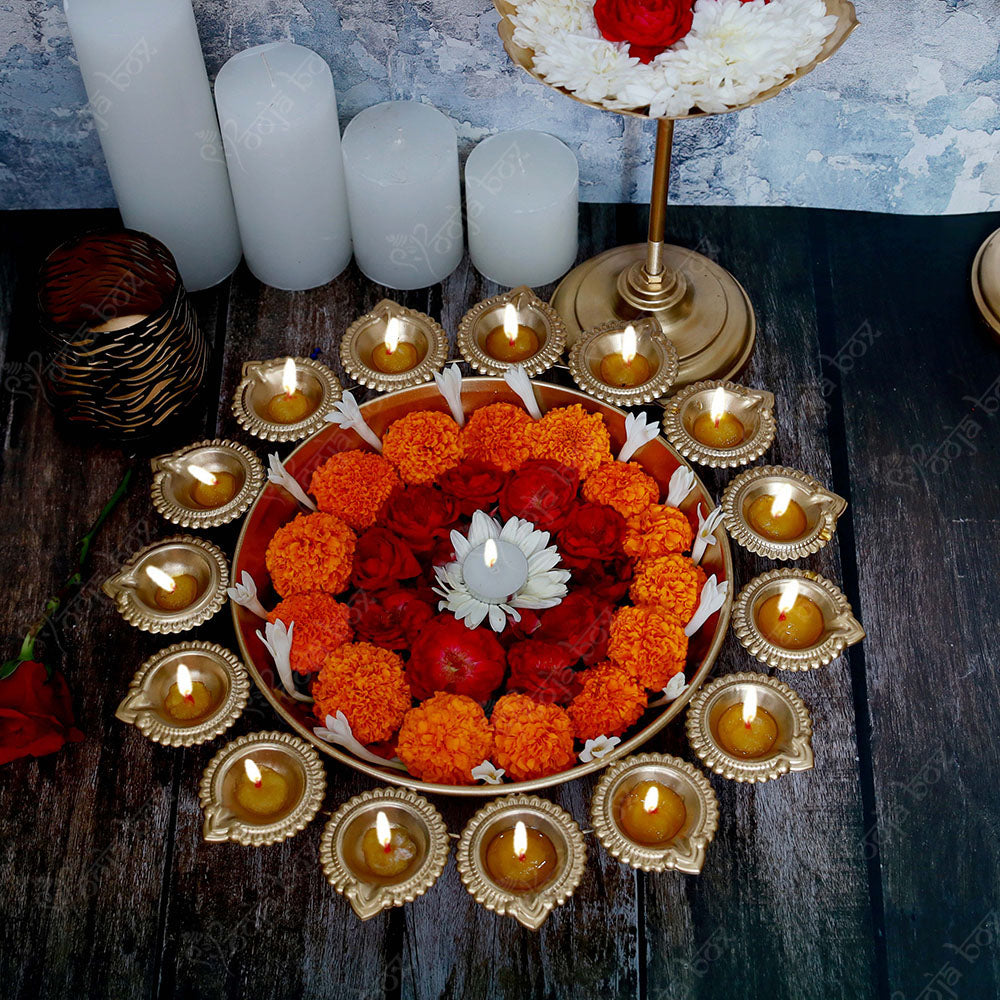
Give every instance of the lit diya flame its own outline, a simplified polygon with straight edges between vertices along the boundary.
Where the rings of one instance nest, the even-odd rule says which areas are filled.
[[[724,405],[725,399],[725,391],[723,386],[718,386],[713,395],[710,410],[710,418],[717,429],[725,413]]]
[[[379,810],[376,817],[375,829],[378,842],[386,853],[391,852],[391,828],[387,817],[384,811]]]
[[[213,487],[218,484],[218,477],[208,470],[196,464],[192,464],[187,467],[188,473],[195,479],[206,486]]]
[[[527,852],[527,832],[526,827],[523,821],[518,821],[515,827],[513,839],[513,852],[517,859],[521,861],[525,860]]]
[[[644,798],[643,807],[644,811],[648,814],[655,814],[659,805],[659,789],[653,784],[647,791]]]
[[[756,688],[751,687],[742,705],[742,717],[745,727],[749,730],[757,715],[758,707],[758,694]]]
[[[384,336],[384,345],[386,354],[391,355],[397,348],[399,344],[401,323],[398,317],[389,317]]]
[[[167,573],[155,566],[146,566],[145,571],[151,582],[166,593],[173,593],[177,586],[176,580]]]
[[[778,621],[784,621],[796,602],[800,592],[800,584],[798,580],[791,580],[782,588],[777,605],[778,617]]]
[[[191,674],[189,669],[184,663],[180,663],[177,668],[176,683],[179,694],[187,701],[194,703],[193,688],[193,684]]]
[[[630,365],[636,356],[637,350],[637,340],[636,331],[630,323],[625,329],[623,335],[621,356],[625,365]]]
[[[487,568],[493,568],[497,562],[498,558],[498,548],[495,541],[490,537],[484,542],[483,557],[484,563]]]
[[[792,498],[792,486],[786,482],[776,487],[770,511],[771,517],[776,518],[782,517],[788,509]]]
[[[259,768],[252,758],[248,757],[244,759],[244,768],[247,779],[258,788],[262,788],[263,776]]]
[[[512,349],[516,344],[519,331],[518,315],[516,309],[512,303],[506,303],[504,309],[503,326],[504,332]]]
[[[295,363],[293,357],[288,357],[284,365],[282,379],[282,387],[286,396],[290,398],[295,394],[297,387],[297,373]]]

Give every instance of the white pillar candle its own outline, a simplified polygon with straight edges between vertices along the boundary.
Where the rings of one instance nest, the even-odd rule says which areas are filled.
[[[530,129],[497,134],[480,142],[468,157],[465,170],[470,256],[475,267],[486,277],[503,286],[537,286],[556,280],[568,271],[576,259],[578,230],[578,164],[572,151],[553,136]]]
[[[463,254],[463,244],[456,131],[449,119],[431,106],[415,102],[388,102],[363,110],[345,128],[343,143],[348,198],[355,254],[360,269],[369,279],[394,289],[418,289],[442,280],[456,268]]]
[[[528,576],[528,560],[519,547],[507,541],[489,539],[485,542],[471,549],[461,564],[464,582],[474,597],[486,603],[504,603],[524,585]]]
[[[127,227],[149,233],[165,243],[174,256],[188,291],[214,285],[234,270],[241,256],[239,235],[213,102],[190,0],[64,0],[66,16],[121,214]]]
[[[255,46],[232,57],[221,69],[215,81],[215,95],[244,254],[252,274],[265,283],[281,289],[298,290],[323,285],[342,272],[351,259],[351,244],[335,91],[329,66],[320,56],[306,47],[286,42]]]

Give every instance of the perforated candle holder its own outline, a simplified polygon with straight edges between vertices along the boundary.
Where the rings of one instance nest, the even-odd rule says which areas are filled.
[[[607,769],[597,786],[591,804],[591,821],[599,841],[612,856],[639,870],[660,872],[673,869],[690,874],[700,874],[707,849],[717,831],[719,812],[716,796],[707,778],[694,766],[674,756],[652,753],[646,753],[622,759]],[[685,809],[683,824],[674,836],[664,843],[652,844],[640,843],[626,832],[620,818],[622,802],[638,784],[646,781],[655,781],[673,791],[682,799]]]
[[[225,602],[229,578],[228,564],[222,550],[206,540],[183,534],[155,542],[136,552],[119,571],[102,584],[102,590],[114,601],[119,612],[128,623],[144,631],[161,634],[171,634],[188,630],[207,621],[217,613]],[[166,575],[175,583],[182,578],[192,578],[193,597],[186,606],[170,609],[157,603],[157,594],[164,589],[150,575],[149,569]]]
[[[237,656],[220,645],[203,642],[189,642],[171,645],[145,661],[133,677],[128,692],[116,710],[116,718],[133,725],[147,738],[168,746],[192,746],[209,741],[228,729],[242,714],[249,696],[249,678],[245,667]],[[168,697],[178,678],[178,669],[182,664],[188,669],[193,684],[201,684],[207,689],[209,701],[203,712],[187,720],[168,709]]]
[[[458,329],[458,350],[477,373],[502,376],[514,363],[521,364],[529,376],[535,376],[547,370],[559,359],[566,345],[566,327],[556,311],[524,285],[478,303],[463,316]],[[503,329],[505,312],[509,303],[516,311],[518,325],[533,331],[538,340],[538,349],[530,356],[518,362],[503,360],[493,356],[487,349],[487,339],[494,330]]]
[[[734,603],[732,623],[736,636],[749,653],[768,666],[791,671],[804,671],[824,666],[840,655],[847,647],[864,639],[866,632],[854,616],[851,605],[840,589],[828,579],[812,571],[788,568],[774,570],[755,577],[739,593]],[[818,608],[823,620],[822,632],[814,644],[799,649],[784,648],[765,636],[758,621],[759,610],[768,599],[780,596],[790,581],[797,581],[799,596],[813,602]]]
[[[294,835],[306,827],[315,816],[322,802],[326,786],[325,772],[317,751],[306,742],[288,733],[270,731],[247,734],[228,744],[215,755],[205,770],[200,784],[199,797],[204,816],[203,837],[208,842],[234,841],[246,846],[260,846],[278,842]],[[262,813],[249,808],[241,798],[240,786],[246,784],[245,762],[249,757],[258,768],[275,771],[284,784],[285,796],[276,808]]]
[[[826,489],[816,480],[803,472],[781,466],[758,466],[742,472],[730,482],[722,496],[723,522],[731,538],[746,549],[759,555],[783,561],[801,558],[821,550],[834,535],[838,520],[848,506],[846,500]],[[805,528],[799,536],[788,540],[771,539],[755,529],[748,519],[747,510],[756,499],[773,494],[782,485],[790,491],[791,500],[801,508],[805,516]]]
[[[324,829],[320,847],[320,862],[327,879],[347,900],[361,920],[369,919],[385,909],[405,905],[422,895],[437,881],[446,863],[450,846],[448,832],[441,815],[427,799],[408,789],[384,787],[364,792],[344,803],[333,815]],[[409,866],[397,876],[380,876],[367,866],[362,848],[362,840],[366,832],[375,827],[378,812],[384,813],[391,827],[402,827],[415,846],[416,854]]]
[[[550,801],[535,796],[513,795],[494,800],[476,813],[463,830],[457,849],[457,867],[463,883],[477,903],[498,914],[512,917],[529,929],[537,930],[556,906],[563,905],[572,895],[581,880],[586,861],[586,846],[580,829],[568,813]],[[554,847],[556,862],[552,876],[535,890],[517,892],[504,888],[490,873],[486,860],[487,851],[493,839],[504,831],[513,829],[518,821],[548,837]]]
[[[185,528],[214,528],[230,522],[246,512],[263,487],[265,478],[263,466],[256,454],[244,445],[229,440],[214,439],[199,442],[150,460],[153,477],[151,494],[154,507],[166,520]],[[217,505],[199,503],[199,495],[211,502],[211,493],[205,487],[222,475],[232,478],[234,491],[229,499]]]
[[[385,392],[414,386],[431,380],[435,371],[439,371],[447,360],[449,347],[447,335],[441,325],[430,316],[416,310],[404,307],[389,299],[384,299],[377,304],[373,310],[354,321],[348,328],[341,341],[341,359],[347,374],[361,385]],[[379,368],[375,359],[376,349],[386,346],[386,335],[392,319],[398,336],[398,345],[394,350],[412,348],[414,365],[404,371],[385,371]]]
[[[629,407],[651,402],[667,393],[677,377],[679,362],[676,347],[665,335],[658,321],[650,316],[628,324],[621,320],[610,321],[584,332],[570,349],[568,361],[571,376],[578,386],[591,396],[620,407]],[[630,325],[636,333],[636,360],[645,359],[649,367],[648,377],[634,387],[610,384],[602,375],[602,363],[607,358],[622,355],[625,344],[625,329]]]
[[[777,429],[773,411],[775,399],[773,394],[767,391],[748,388],[729,381],[710,380],[697,382],[680,390],[664,405],[663,433],[682,456],[698,464],[712,468],[732,468],[748,464],[763,455],[772,444]],[[738,420],[743,428],[742,440],[730,447],[720,447],[704,443],[695,436],[696,424],[701,416],[710,416],[717,392],[721,388],[721,411]]]
[[[297,441],[306,438],[324,425],[324,417],[333,410],[335,403],[341,398],[342,388],[334,373],[324,365],[310,358],[292,358],[296,371],[296,389],[305,396],[309,404],[309,411],[299,420],[286,423],[274,420],[268,413],[268,407],[272,400],[284,394],[283,377],[287,358],[282,357],[264,361],[251,361],[244,363],[242,377],[234,395],[232,411],[240,426],[253,436],[269,442]]]
[[[743,672],[720,677],[699,691],[690,703],[686,720],[686,730],[691,747],[706,767],[728,779],[750,783],[773,780],[787,773],[812,769],[814,761],[811,744],[812,726],[810,715],[803,702],[793,690],[777,679],[759,673]],[[777,737],[770,751],[758,757],[743,757],[730,752],[719,739],[718,728],[720,718],[729,707],[744,704],[752,688],[756,694],[758,707],[771,715],[777,726]]]

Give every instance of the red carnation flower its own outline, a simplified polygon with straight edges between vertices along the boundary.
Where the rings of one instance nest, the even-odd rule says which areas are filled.
[[[580,684],[571,666],[576,658],[564,646],[554,643],[530,639],[515,643],[508,649],[508,662],[511,669],[507,687],[511,690],[522,691],[541,703],[568,704],[580,689]]]
[[[467,459],[457,466],[444,472],[437,481],[443,492],[458,499],[462,515],[470,516],[476,509],[489,511],[496,507],[500,493],[508,478],[505,472],[493,464],[473,459]]]
[[[437,692],[465,695],[482,704],[486,702],[502,682],[506,666],[506,658],[503,648],[491,632],[485,629],[471,629],[450,614],[443,614],[433,619],[425,625],[413,644],[406,672],[414,696],[421,701]]]
[[[693,0],[596,0],[594,7],[595,19],[603,37],[611,41],[629,43],[629,54],[646,64],[687,34],[691,29],[693,17]]]
[[[619,512],[604,504],[582,503],[572,511],[557,536],[557,544],[565,564],[571,567],[582,567],[594,560],[609,559],[620,553],[626,529],[625,520]]]
[[[531,522],[540,530],[555,531],[561,528],[571,510],[579,485],[579,476],[576,470],[556,462],[545,460],[530,460],[523,463],[510,477],[500,494],[500,511],[505,520],[512,516],[518,516]]]
[[[544,611],[541,616],[541,626],[532,638],[561,645],[572,658],[570,662],[580,659],[589,666],[605,658],[613,609],[611,604],[583,591],[573,591],[556,607]]]
[[[408,542],[414,552],[426,552],[431,550],[439,538],[446,537],[450,528],[459,517],[459,505],[456,499],[429,485],[407,485],[395,489],[379,516],[380,522]]]
[[[358,537],[355,549],[352,573],[352,583],[361,590],[379,590],[398,585],[398,581],[414,577],[420,573],[420,567],[408,544],[384,527],[376,526],[366,530]]]
[[[375,596],[362,591],[355,595],[350,604],[351,620],[358,638],[389,650],[399,651],[408,649],[423,627],[434,615],[433,607],[416,592],[409,590],[397,590]]]

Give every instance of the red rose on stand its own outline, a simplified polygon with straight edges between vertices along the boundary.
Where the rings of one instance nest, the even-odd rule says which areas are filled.
[[[421,631],[413,645],[405,672],[415,698],[422,700],[437,692],[465,695],[482,704],[486,702],[502,682],[506,666],[505,652],[493,633],[483,628],[471,629],[448,613],[431,620]]]
[[[358,538],[355,549],[351,580],[355,586],[363,590],[379,590],[398,585],[398,581],[415,577],[420,573],[420,567],[408,544],[385,528],[377,526],[365,530]]]
[[[610,559],[621,552],[626,526],[624,518],[614,509],[602,504],[582,503],[571,512],[557,536],[557,544],[565,564],[571,568],[584,567],[594,560]]]
[[[691,29],[693,17],[693,0],[596,0],[594,7],[595,19],[603,37],[611,41],[629,43],[629,54],[646,64],[687,34]]]
[[[567,705],[580,690],[580,684],[570,665],[577,659],[563,645],[537,640],[527,640],[514,643],[508,651],[508,661],[511,669],[507,687],[511,690],[522,691],[541,703]]]
[[[434,615],[433,607],[413,591],[398,590],[375,596],[360,591],[351,602],[352,621],[358,638],[383,648],[395,651],[406,650],[418,636],[422,628]]]
[[[523,518],[533,523],[540,531],[556,531],[563,525],[573,506],[579,485],[579,476],[576,470],[558,463],[545,460],[529,460],[513,473],[500,494],[500,511],[504,520],[514,516]]]
[[[409,485],[395,489],[379,516],[379,522],[404,539],[411,547],[414,552],[429,552],[439,539],[447,536],[450,528],[459,516],[458,500],[429,485]]]
[[[540,629],[533,634],[533,638],[562,646],[572,658],[570,662],[580,659],[589,666],[605,658],[613,609],[611,604],[582,591],[573,591],[556,607],[542,611]]]
[[[507,474],[495,465],[469,458],[457,466],[443,473],[437,481],[444,493],[457,499],[462,514],[469,516],[476,510],[489,511],[496,507],[500,493],[507,480]]]
[[[0,680],[0,765],[25,756],[39,757],[57,751],[67,742],[79,742],[85,737],[75,726],[69,691],[63,676],[54,670],[49,676],[43,664],[28,660],[20,663],[10,675]]]

